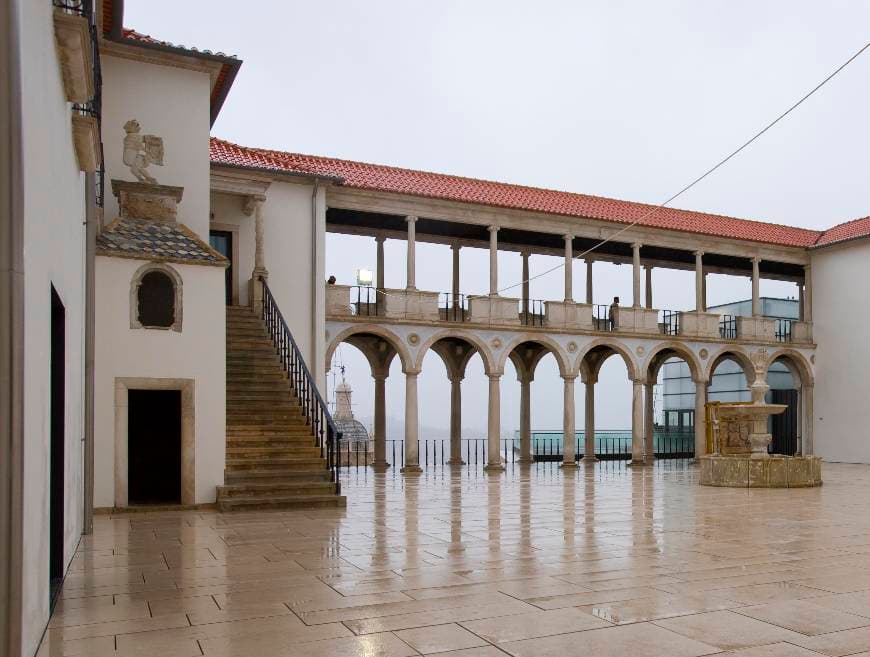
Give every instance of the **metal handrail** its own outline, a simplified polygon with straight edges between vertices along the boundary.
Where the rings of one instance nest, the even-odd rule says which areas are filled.
[[[678,335],[680,330],[680,321],[681,311],[663,310],[662,309],[661,314],[662,319],[659,323],[660,332],[665,335]]]
[[[303,415],[312,427],[317,444],[321,451],[321,458],[325,458],[332,480],[336,487],[336,493],[340,495],[340,483],[337,472],[341,466],[341,457],[339,446],[342,434],[337,428],[325,402],[321,396],[314,380],[279,308],[264,278],[260,277],[263,288],[262,312],[264,320],[279,357],[302,407]]]
[[[775,319],[775,337],[778,342],[791,342],[792,338],[792,327],[794,320],[781,318]]]
[[[737,317],[733,315],[729,315],[722,315],[719,324],[719,329],[720,337],[724,339],[737,339],[738,335],[737,321]]]
[[[442,320],[456,322],[465,322],[470,318],[468,308],[468,295],[459,293],[447,292],[440,292],[438,302],[440,315]]]
[[[526,299],[520,301],[520,317],[522,325],[531,326],[543,326],[545,317],[545,302],[541,300]]]
[[[351,306],[353,314],[359,316],[376,316],[380,315],[380,306],[378,298],[377,289],[370,286],[350,286],[351,302]],[[353,300],[355,295],[355,301]]]
[[[610,316],[610,306],[602,304],[597,304],[593,306],[593,325],[596,331],[613,331],[614,329],[612,319]]]

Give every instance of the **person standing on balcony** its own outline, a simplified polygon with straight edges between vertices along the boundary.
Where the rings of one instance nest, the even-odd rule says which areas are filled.
[[[612,331],[617,329],[616,321],[616,315],[615,311],[619,308],[619,297],[615,296],[611,305],[610,306],[609,310],[610,330]]]
[[[327,284],[331,285],[335,285],[336,283],[336,277],[333,275],[331,275],[327,280]]]

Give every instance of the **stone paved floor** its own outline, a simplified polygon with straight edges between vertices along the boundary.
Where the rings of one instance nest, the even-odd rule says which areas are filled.
[[[549,463],[492,477],[473,472],[434,471],[412,480],[396,475],[350,474],[344,484],[348,510],[243,513],[179,512],[97,517],[94,535],[82,540],[39,655],[157,655],[161,657],[209,656],[390,657],[437,653],[449,657],[545,656],[673,657],[718,654],[758,657],[870,655],[870,467],[826,464],[822,489],[749,491],[698,487],[693,468],[681,462],[660,462],[653,468],[628,469],[610,462],[566,474]]]

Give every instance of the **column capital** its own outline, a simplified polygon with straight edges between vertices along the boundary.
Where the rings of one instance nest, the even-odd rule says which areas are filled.
[[[266,195],[254,194],[252,195],[248,195],[244,197],[242,208],[243,212],[246,216],[250,216],[266,201]]]
[[[491,225],[487,227],[487,229],[490,233],[494,233],[498,232],[500,227],[497,225]]]
[[[593,375],[581,376],[582,382],[587,385],[594,385],[598,382],[598,377]]]
[[[386,241],[387,237],[381,234],[375,235],[375,239],[376,243],[382,244]]]
[[[451,249],[457,251],[461,249],[462,247],[462,245],[458,243],[453,243],[449,245]]]
[[[633,242],[631,246],[633,247],[631,248],[635,250],[639,250],[642,248],[643,244],[640,242]]]
[[[452,376],[448,376],[448,380],[452,383],[461,383],[464,379],[464,375],[454,375]]]
[[[655,265],[648,263],[644,263],[642,266],[648,271],[650,271],[654,269],[655,267]]]
[[[408,377],[417,377],[421,372],[420,370],[408,369],[407,370],[403,369],[403,373]]]
[[[565,381],[570,381],[572,382],[576,380],[578,375],[576,374],[560,374],[561,378]]]
[[[759,256],[754,256],[750,259],[753,264],[759,264],[762,262],[762,258]]]
[[[493,380],[498,381],[503,376],[503,372],[499,372],[495,373],[487,373],[486,375],[492,382]]]
[[[418,219],[418,217],[414,215],[409,215],[405,217],[406,222],[409,223],[415,223]]]
[[[567,242],[572,242],[575,236],[571,233],[567,233],[563,235],[563,239]]]
[[[802,266],[805,272],[808,272],[812,270],[812,264],[807,264]]]
[[[704,256],[705,254],[705,252],[700,250],[697,250],[693,252],[693,254],[696,258],[700,258]]]
[[[632,382],[634,386],[643,386],[647,384],[647,379],[642,377],[640,377],[633,379]]]

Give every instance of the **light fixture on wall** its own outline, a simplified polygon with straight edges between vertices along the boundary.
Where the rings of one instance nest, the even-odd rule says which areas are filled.
[[[356,277],[357,281],[357,285],[362,286],[371,286],[373,281],[373,272],[366,268],[362,268],[357,270]]]

